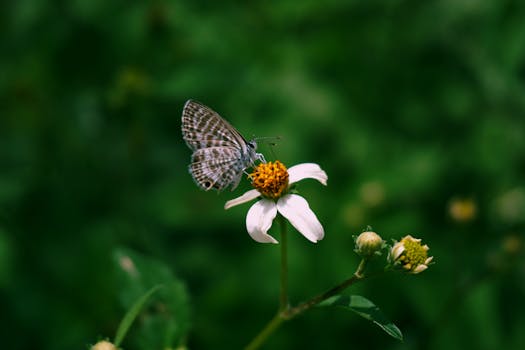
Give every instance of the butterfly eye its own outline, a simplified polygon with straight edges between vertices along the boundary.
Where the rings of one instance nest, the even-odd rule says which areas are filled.
[[[246,144],[251,148],[254,149],[256,148],[256,143],[255,141],[251,141]]]

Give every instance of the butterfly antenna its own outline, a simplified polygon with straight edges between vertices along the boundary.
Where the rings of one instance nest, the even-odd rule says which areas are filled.
[[[253,139],[257,142],[262,141],[263,141],[263,143],[269,146],[270,146],[270,154],[271,152],[273,158],[276,159],[276,155],[274,151],[274,147],[279,143],[277,142],[281,140],[281,137],[279,136],[270,136],[266,137],[258,137]]]
[[[273,146],[276,145],[277,141],[279,141],[281,140],[281,136],[269,136],[265,137],[255,137],[253,140],[257,142],[262,141],[265,143]],[[269,140],[274,140],[273,142]]]

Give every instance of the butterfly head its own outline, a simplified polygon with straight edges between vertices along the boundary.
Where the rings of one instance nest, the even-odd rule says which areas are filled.
[[[257,149],[257,142],[255,140],[251,140],[247,142],[247,146],[250,148],[254,151]]]

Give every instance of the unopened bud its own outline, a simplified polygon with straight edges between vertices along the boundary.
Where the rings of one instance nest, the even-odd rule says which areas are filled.
[[[105,341],[100,341],[94,345],[92,346],[90,350],[118,350],[117,347],[108,341],[103,340]]]
[[[381,255],[381,250],[384,246],[384,242],[382,238],[376,233],[372,231],[365,231],[358,236],[355,241],[355,252],[363,257],[370,257],[375,254],[376,255]]]

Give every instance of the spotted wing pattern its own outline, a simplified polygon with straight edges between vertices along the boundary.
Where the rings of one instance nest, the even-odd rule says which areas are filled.
[[[217,113],[209,108],[193,100],[188,100],[184,107],[182,117],[182,131],[183,137],[188,146],[193,152],[189,170],[197,185],[205,190],[215,189],[220,191],[230,186],[232,190],[236,188],[245,169],[254,165],[255,160],[264,160],[261,154],[256,153],[256,143],[246,141],[239,132]]]

